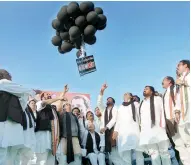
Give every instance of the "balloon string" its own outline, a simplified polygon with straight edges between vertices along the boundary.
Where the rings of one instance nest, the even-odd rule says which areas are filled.
[[[82,43],[81,47],[82,57],[85,57],[86,56],[85,49],[85,45],[84,40],[82,35]]]

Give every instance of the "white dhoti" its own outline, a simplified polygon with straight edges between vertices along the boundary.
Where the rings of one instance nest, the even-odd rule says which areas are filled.
[[[20,149],[19,149],[16,156],[14,163],[14,165],[30,165],[30,160],[32,159],[33,155],[34,152],[29,148],[25,147],[24,147]]]
[[[156,144],[148,144],[147,146],[149,155],[151,156],[152,164],[152,165],[171,165],[171,161],[169,151],[168,153],[169,141],[163,141],[161,142],[160,142]],[[162,160],[162,164],[161,163]]]
[[[19,124],[13,121],[9,120],[8,120],[4,122],[0,122],[0,161],[2,164],[3,165],[13,165],[16,158],[17,153],[18,151],[24,143],[23,131],[23,127]]]
[[[98,154],[94,153],[89,153],[87,156],[87,157],[90,161],[92,165],[99,165],[97,164],[101,165],[105,165],[105,154],[103,153],[96,153]]]
[[[175,144],[175,149],[179,151],[179,155],[181,160],[184,165],[190,165],[190,136],[186,130],[185,125],[182,125],[178,127],[178,134],[177,132],[175,136],[173,136],[173,140]]]
[[[30,161],[33,157],[35,150],[36,143],[36,139],[34,129],[35,124],[33,120],[33,124],[32,122],[33,127],[31,128],[29,127],[30,123],[29,124],[29,119],[26,113],[27,121],[27,129],[23,131],[24,139],[24,145],[22,145],[20,149],[19,149],[14,162],[14,165],[29,165]]]
[[[132,165],[132,154],[131,150],[129,151],[125,151],[120,154],[122,155],[120,155],[123,160],[123,165]],[[135,151],[136,159],[136,164],[139,165],[144,165],[144,158],[143,153],[139,151]]]
[[[36,147],[35,151],[36,159],[36,165],[54,165],[55,163],[55,156],[52,155],[51,142],[51,132],[49,131],[39,131],[37,132],[36,133]]]
[[[1,148],[0,146],[0,165],[2,165],[6,164],[7,154],[7,148]]]
[[[109,158],[114,165],[123,165],[124,162],[121,158],[117,149],[117,147],[112,147],[111,152],[109,156]]]
[[[59,165],[81,165],[81,155],[75,154],[74,157],[74,161],[69,164],[67,162],[67,156],[65,154],[61,153],[62,154],[57,154],[57,158]]]
[[[68,165],[67,160],[67,142],[66,138],[62,138],[58,147],[57,153],[56,156],[59,163],[59,165]],[[82,159],[81,149],[78,138],[76,137],[72,137],[73,148],[74,154],[74,161],[69,164],[70,165],[81,165],[81,157]]]
[[[36,165],[54,165],[55,163],[55,156],[53,156],[51,150],[47,150],[46,152],[42,153],[36,153],[36,157],[37,157],[36,161]]]

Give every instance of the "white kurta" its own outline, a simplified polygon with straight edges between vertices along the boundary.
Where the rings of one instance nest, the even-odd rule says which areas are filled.
[[[118,144],[118,151],[119,153],[133,149],[135,149],[140,150],[139,145],[139,137],[140,133],[139,126],[139,105],[136,101],[134,104],[135,105],[136,123],[133,119],[132,109],[131,105],[127,106],[125,106],[121,105],[118,110],[118,114],[116,123],[114,131],[117,131],[118,133],[117,146]]]
[[[102,113],[101,121],[100,125],[100,129],[105,128],[105,110],[106,108],[103,103],[103,96],[99,95],[98,97],[97,104],[98,107]],[[109,130],[115,125],[117,117],[117,111],[118,111],[116,106],[114,106],[112,110],[112,118],[108,124],[106,126]],[[110,112],[108,110],[108,119],[109,117]]]
[[[8,120],[4,122],[0,122],[0,147],[6,148],[6,147],[10,146],[23,145],[25,142],[23,128],[21,125],[13,121]],[[0,80],[0,91],[5,91],[15,95],[19,97],[20,103],[22,107],[23,111],[24,111],[27,105],[27,102],[30,95],[33,97],[35,94],[35,93],[32,89],[24,88],[23,86],[16,84],[11,81],[5,79],[1,79],[3,80]]]
[[[171,119],[171,118],[170,112],[171,114],[170,110],[171,112],[170,106],[170,102],[169,101],[171,96],[170,93],[170,87],[168,87],[165,94],[164,99],[164,104],[166,116],[167,119]],[[172,118],[175,118],[175,113],[173,112],[177,109],[176,102],[176,97],[175,100],[175,106],[172,100]],[[176,87],[174,87],[174,98],[176,95]]]
[[[27,128],[28,129],[24,130],[24,146],[31,149],[33,151],[35,151],[36,139],[34,130],[35,128],[35,123],[31,115],[31,118],[33,127],[31,129],[30,127],[29,118],[26,112],[25,113],[27,120]]]
[[[155,115],[155,124],[151,129],[151,122],[150,103],[150,98],[148,99],[144,99],[140,110],[141,122],[141,126],[140,141],[140,145],[142,145],[155,144],[163,141],[168,140],[168,139],[165,128],[165,123],[163,107],[162,98],[156,96],[154,97]],[[161,124],[162,121],[162,126]]]
[[[187,82],[188,86],[189,87],[181,86],[179,87],[182,88],[183,93],[183,97],[184,113],[184,120],[181,113],[180,116],[180,120],[179,125],[183,125],[187,123],[190,123],[190,91],[191,93],[190,89],[191,83],[190,72],[186,77],[186,73],[182,73],[184,74],[179,78],[182,80],[184,79]],[[181,99],[180,90],[179,88],[179,93],[177,95],[177,101],[176,101],[179,108],[177,109],[181,111]],[[187,90],[188,100],[188,105],[186,108],[185,97],[185,90]]]
[[[39,131],[35,133],[36,137],[36,145],[35,152],[38,153],[43,153],[48,151],[46,150],[51,150],[51,132],[49,131]],[[37,107],[37,111],[40,111],[44,109],[46,107],[43,107],[42,102],[43,101],[40,101],[36,103]]]

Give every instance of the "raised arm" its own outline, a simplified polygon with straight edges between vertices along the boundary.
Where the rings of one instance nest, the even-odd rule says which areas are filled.
[[[86,145],[86,143],[88,131],[84,126],[83,121],[83,119],[81,115],[78,120],[79,122],[80,132],[80,136],[82,140],[82,144],[84,148]]]
[[[101,112],[102,112],[102,114],[105,109],[105,107],[103,103],[103,97],[105,89],[108,87],[107,84],[103,84],[103,86],[101,88],[99,96],[98,95],[97,105]]]
[[[64,109],[63,108],[64,103],[68,101],[67,98],[65,98],[66,93],[69,91],[68,85],[66,85],[64,86],[64,90],[60,95],[60,97],[64,99],[63,100],[59,100],[55,102],[51,103],[57,107],[57,111],[60,112]]]
[[[33,89],[27,88],[24,87],[18,84],[14,83],[11,81],[10,81],[3,79],[4,80],[0,80],[0,90],[7,92],[8,92],[17,96],[20,97],[24,95],[28,95],[27,96],[31,95],[33,98],[35,94],[35,91]]]

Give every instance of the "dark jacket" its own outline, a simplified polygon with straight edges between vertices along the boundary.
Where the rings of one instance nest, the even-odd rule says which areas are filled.
[[[40,131],[51,131],[51,120],[54,120],[54,116],[52,112],[52,108],[51,105],[46,105],[46,107],[42,110],[38,112],[37,113],[36,125],[35,132]]]
[[[18,97],[10,93],[4,91],[0,91],[0,108],[1,106],[0,115],[0,122],[3,122],[7,120],[8,118],[12,120],[17,123],[21,123],[19,124],[23,125],[23,121],[22,117],[23,111]]]

